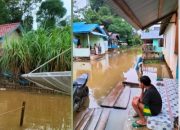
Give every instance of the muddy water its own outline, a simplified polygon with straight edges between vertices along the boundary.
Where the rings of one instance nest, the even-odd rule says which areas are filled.
[[[71,101],[70,96],[46,94],[36,94],[24,92],[22,92],[16,91],[18,92],[10,91],[0,91],[0,130],[70,130],[71,122]],[[23,101],[26,101],[26,106],[24,119],[24,123],[23,127],[19,128],[20,114],[20,110],[19,110],[3,115],[1,114],[9,111],[14,110],[20,107],[21,106]]]
[[[106,54],[104,58],[103,59],[87,62],[74,62],[73,65],[73,77],[74,79],[83,73],[88,73],[90,77],[89,78],[87,86],[91,89],[91,94],[97,102],[100,102],[109,92],[118,82],[123,80],[123,72],[129,71],[127,70],[132,67],[133,67],[136,57],[140,52],[140,50],[138,49],[131,49],[131,50],[119,52],[112,53],[110,54]]]
[[[144,69],[149,69],[150,72],[151,70],[154,71],[152,70],[156,71],[158,77],[163,78],[168,78],[172,77],[172,74],[171,73],[164,62],[160,63],[155,64],[155,63],[150,64],[146,64],[144,65]]]
[[[92,108],[95,103],[99,104],[102,100],[117,83],[124,80],[123,72],[127,72],[129,69],[133,67],[137,57],[137,55],[141,54],[141,53],[140,49],[136,48],[128,50],[114,53],[108,54],[102,59],[93,61],[85,62],[74,62],[73,65],[73,79],[74,79],[83,73],[88,73],[90,77],[87,84],[90,89],[90,94],[88,103],[89,103]],[[157,69],[161,68],[160,72],[158,69],[158,76],[160,77],[162,76],[169,77],[165,64],[152,64],[151,67],[153,67]]]

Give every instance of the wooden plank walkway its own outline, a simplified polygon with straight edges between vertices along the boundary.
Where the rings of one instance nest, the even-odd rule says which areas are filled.
[[[76,113],[74,120],[74,125],[76,128],[74,127],[74,130],[111,130],[109,129],[116,130],[120,130],[118,129],[127,130],[149,130],[145,127],[141,128],[132,128],[132,121],[133,123],[136,119],[131,116],[135,114],[134,113],[132,110],[132,112],[128,111],[133,108],[132,107],[131,104],[127,104],[127,109],[121,109],[103,108],[90,108],[78,113]],[[129,87],[131,93],[130,96],[129,102],[131,102],[133,97],[140,94],[140,89],[133,88]],[[128,92],[128,88],[126,85],[125,88],[122,90],[126,93],[122,93],[121,98]],[[136,91],[137,90],[139,91]]]
[[[73,128],[76,129],[79,125],[82,120],[87,113],[88,113],[89,109],[84,110],[86,111],[81,111],[81,112],[77,114],[73,124]]]
[[[87,127],[86,130],[95,130],[95,129],[100,118],[103,110],[102,108],[99,108],[95,109],[90,122]]]
[[[75,129],[76,130],[85,130],[85,129],[89,123],[90,120],[94,111],[94,109],[90,109],[85,115],[78,125]]]
[[[106,108],[104,108],[100,118],[97,125],[95,130],[105,130],[106,126],[110,113],[110,109]]]
[[[112,89],[112,90],[104,100],[101,105],[102,107],[106,107],[111,108],[113,107],[120,94],[121,94],[124,88],[121,84],[121,82],[119,82],[116,86],[116,87]]]
[[[94,108],[92,109],[86,110],[81,113],[77,113],[79,114],[77,115],[75,120],[73,121],[77,124],[73,125],[77,127],[74,127],[74,130],[104,130],[106,126],[110,113],[110,109],[106,108]],[[77,118],[80,117],[79,119]]]
[[[122,93],[117,100],[114,106],[114,108],[121,109],[126,109],[128,105],[130,98],[131,91],[130,87],[126,86],[123,91]]]
[[[127,85],[131,87],[132,88],[139,88],[139,83],[135,83],[123,81],[122,83],[125,87]]]

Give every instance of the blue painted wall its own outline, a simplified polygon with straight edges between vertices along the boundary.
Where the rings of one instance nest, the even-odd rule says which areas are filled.
[[[156,52],[162,52],[162,47],[159,47],[159,40],[157,39],[153,39],[153,47],[154,47]]]

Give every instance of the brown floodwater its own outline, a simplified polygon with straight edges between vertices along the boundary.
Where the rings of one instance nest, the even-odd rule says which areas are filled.
[[[75,79],[79,76],[84,73],[88,73],[90,77],[87,84],[90,89],[90,93],[89,100],[88,99],[89,106],[87,107],[94,107],[101,102],[104,98],[117,83],[124,80],[123,72],[127,72],[130,68],[133,68],[136,61],[137,56],[141,54],[140,48],[135,48],[127,50],[114,52],[115,53],[106,54],[104,58],[97,60],[86,62],[73,62],[73,79]],[[160,77],[169,77],[169,73],[166,67],[165,63],[160,63],[156,64],[146,65],[146,68],[150,67],[150,71],[152,68],[157,71],[157,76]]]
[[[18,91],[0,91],[0,130],[70,130],[71,128],[71,97],[69,96],[63,95],[43,94],[33,93]],[[2,115],[5,113],[9,111],[14,110],[20,107],[21,107],[23,101],[27,102],[26,103],[25,114],[24,119],[24,123],[22,127],[19,126],[20,120],[20,114],[21,110],[19,110]]]
[[[145,64],[144,67],[144,69],[146,69],[150,72],[154,72],[152,71],[156,72],[158,77],[163,78],[168,78],[172,77],[172,75],[170,71],[167,67],[165,63],[163,62],[158,63],[154,64],[156,63],[149,64]]]

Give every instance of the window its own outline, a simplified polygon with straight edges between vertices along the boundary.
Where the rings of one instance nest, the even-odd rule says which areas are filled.
[[[163,44],[164,40],[163,39],[159,39],[159,47],[163,47],[164,46],[164,42]]]
[[[154,30],[159,31],[160,29],[160,27],[154,27]]]

